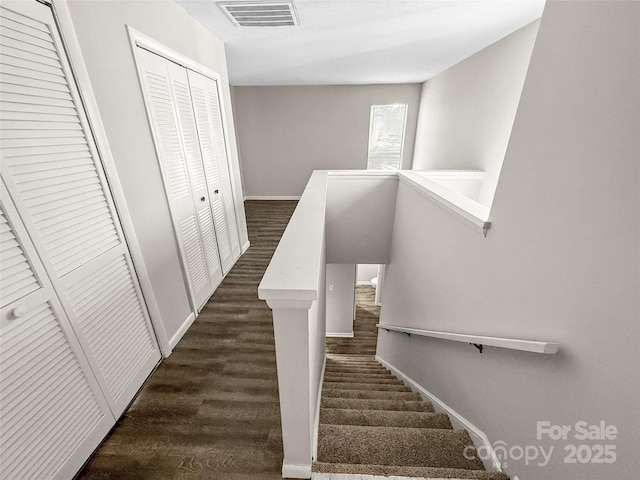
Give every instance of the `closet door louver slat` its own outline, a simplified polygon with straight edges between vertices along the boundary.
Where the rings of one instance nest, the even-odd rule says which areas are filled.
[[[5,216],[4,211],[0,211],[0,306],[3,307],[39,289],[40,285],[31,268]]]

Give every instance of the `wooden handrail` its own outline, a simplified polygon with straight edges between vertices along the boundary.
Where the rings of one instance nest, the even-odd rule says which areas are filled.
[[[404,333],[409,335],[413,335],[437,338],[448,340],[473,344],[479,348],[483,346],[488,346],[546,354],[554,354],[558,352],[560,344],[552,342],[536,341],[484,336],[461,334],[427,330],[380,324],[375,325],[380,329]]]

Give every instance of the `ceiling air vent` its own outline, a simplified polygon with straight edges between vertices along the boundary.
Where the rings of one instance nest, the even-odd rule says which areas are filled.
[[[236,26],[247,27],[270,27],[297,26],[299,22],[297,18],[293,2],[270,2],[248,1],[235,1],[233,2],[218,2],[218,4],[223,11]]]

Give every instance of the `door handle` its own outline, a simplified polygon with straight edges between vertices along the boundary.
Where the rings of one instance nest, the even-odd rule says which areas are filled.
[[[205,202],[206,198],[207,197],[203,196],[200,198],[201,202]]]
[[[219,190],[217,189],[213,192],[216,194],[220,193],[219,192]]]
[[[29,313],[30,310],[28,306],[23,305],[19,305],[12,310],[11,313],[14,318],[19,318],[24,316]]]

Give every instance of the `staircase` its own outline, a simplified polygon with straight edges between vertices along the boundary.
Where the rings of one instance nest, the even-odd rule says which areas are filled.
[[[375,360],[374,355],[350,355],[328,354],[322,392],[317,460],[313,468],[313,479],[374,478],[367,476],[439,479],[455,479],[509,480],[504,473],[486,471],[480,459],[467,460],[464,455],[465,448],[473,444],[467,430],[453,430],[447,414],[435,413],[432,404],[424,401]]]

